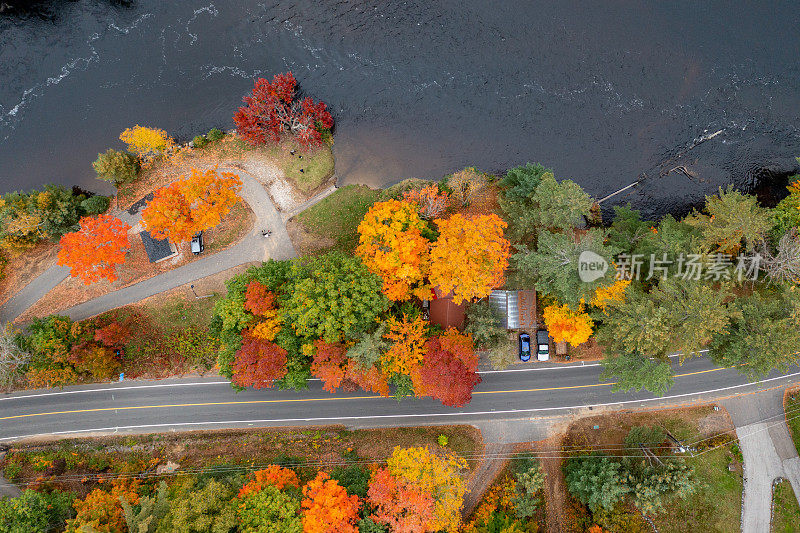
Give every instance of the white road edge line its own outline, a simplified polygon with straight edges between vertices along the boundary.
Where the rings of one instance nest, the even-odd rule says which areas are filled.
[[[346,420],[439,417],[492,415],[526,413],[601,407],[640,403],[714,393],[799,376],[800,372],[764,380],[704,391],[693,392],[670,396],[596,404],[541,408],[467,412],[414,414],[350,416],[276,419],[263,419],[228,421],[188,422],[161,424],[149,424],[63,431],[10,437],[0,437],[0,441],[7,441],[56,435],[61,435],[134,429],[207,425],[269,423],[306,422],[325,422]]]
[[[87,393],[110,392],[125,390],[130,390],[160,388],[193,386],[214,385],[230,385],[230,381],[215,381],[211,382],[198,382],[125,386],[88,389],[31,394],[19,396],[8,396],[0,398],[0,402],[5,401],[44,397]],[[497,370],[479,371],[478,374],[511,373],[555,370],[559,370],[575,368],[584,368],[602,366],[598,363],[581,364],[559,365],[550,367]],[[307,381],[322,381],[316,378],[311,378]],[[667,357],[677,357],[681,354],[672,354]],[[701,352],[706,352],[709,350],[701,350]]]

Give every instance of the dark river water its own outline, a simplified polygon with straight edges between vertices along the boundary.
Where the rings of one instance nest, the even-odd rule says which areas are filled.
[[[649,213],[680,212],[728,182],[748,190],[794,171],[800,150],[800,5],[797,1],[740,2],[654,1],[650,2],[408,1],[268,1],[148,0],[124,3],[93,0],[45,2],[31,8],[19,0],[0,0],[0,165],[0,192],[37,187],[49,181],[107,192],[110,187],[94,179],[90,163],[106,147],[119,147],[118,134],[133,124],[161,127],[183,141],[212,127],[232,127],[231,117],[256,77],[292,70],[307,93],[328,103],[336,118],[335,151],[339,183],[386,185],[408,177],[438,177],[469,165],[496,172],[532,160],[555,168],[557,177],[571,177],[599,198],[643,177],[641,184],[608,202],[630,202]]]

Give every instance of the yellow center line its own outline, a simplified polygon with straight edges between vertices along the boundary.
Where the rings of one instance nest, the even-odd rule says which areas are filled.
[[[111,411],[172,408],[213,406],[246,405],[284,403],[292,403],[363,400],[379,399],[384,397],[374,395],[372,396],[348,397],[335,397],[271,400],[259,400],[216,402],[194,403],[136,406],[111,407],[24,414],[0,417],[0,421],[32,417],[74,414]],[[524,389],[497,391],[481,391],[473,392],[473,395],[506,394],[532,392],[539,392],[613,386],[615,382],[582,385],[528,389]],[[726,370],[725,368],[714,368],[712,369],[675,375],[676,378]]]

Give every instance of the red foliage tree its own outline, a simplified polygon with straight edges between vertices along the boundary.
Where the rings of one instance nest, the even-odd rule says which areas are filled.
[[[344,366],[347,361],[346,350],[342,345],[328,343],[318,339],[314,344],[315,348],[311,370],[312,375],[322,380],[323,384],[323,389],[331,393],[335,392],[337,387],[341,386],[346,374],[346,370]]]
[[[130,331],[124,326],[117,322],[111,322],[105,326],[96,329],[94,335],[94,340],[106,346],[112,347],[117,346],[126,340],[130,334]]]
[[[84,217],[80,219],[80,229],[76,232],[64,234],[60,241],[60,249],[58,253],[58,264],[71,267],[71,277],[78,277],[87,285],[104,278],[111,282],[117,280],[115,270],[117,265],[123,263],[128,246],[128,240],[127,231],[131,228],[128,224],[109,214],[103,214],[93,217]]]
[[[253,314],[258,316],[267,314],[267,311],[274,309],[275,305],[275,295],[269,291],[268,287],[253,279],[247,286],[245,294],[245,309]]]
[[[480,376],[476,373],[477,359],[471,349],[455,340],[445,336],[431,338],[426,343],[423,364],[411,373],[416,396],[427,395],[440,400],[445,406],[460,407],[468,403],[471,399],[472,390],[481,380]]]
[[[281,133],[292,133],[303,146],[322,143],[321,129],[330,129],[333,125],[333,119],[324,102],[315,103],[311,98],[297,99],[297,82],[292,73],[274,75],[272,82],[262,78],[256,80],[251,95],[244,97],[245,106],[241,107],[233,117],[238,133],[245,141],[254,146],[266,143],[268,137],[277,143]]]
[[[243,342],[241,347],[236,353],[232,368],[233,372],[232,380],[234,384],[243,387],[251,386],[257,389],[272,386],[274,381],[286,375],[287,351],[275,344],[255,337],[246,332],[243,335]]]
[[[391,392],[388,382],[387,376],[377,367],[373,366],[365,371],[356,361],[350,360],[347,365],[345,373],[345,382],[350,382],[366,391],[373,392],[388,397]]]
[[[375,506],[375,511],[371,517],[375,522],[388,525],[393,533],[420,533],[429,531],[429,525],[434,519],[435,502],[433,496],[429,493],[414,487],[405,480],[396,478],[389,473],[387,469],[381,468],[375,472],[371,478],[367,495],[369,501]]]

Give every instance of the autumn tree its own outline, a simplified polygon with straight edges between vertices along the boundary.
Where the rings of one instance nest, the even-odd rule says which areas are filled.
[[[520,252],[514,255],[513,259],[522,274],[532,279],[536,285],[537,290],[551,296],[561,303],[577,306],[583,301],[590,302],[598,288],[609,286],[614,282],[615,271],[612,265],[612,259],[617,250],[604,244],[605,234],[603,230],[592,229],[577,236],[569,234],[544,231],[540,233],[536,251],[531,251],[526,247],[522,247]],[[584,263],[580,261],[581,255],[589,252],[598,255],[608,268],[595,279],[584,281],[578,271]]]
[[[144,496],[140,497],[138,505],[134,506],[129,501],[124,498],[120,500],[128,532],[133,533],[156,533],[159,524],[169,511],[170,503],[167,483],[162,480],[158,485],[156,492],[150,496]]]
[[[285,321],[292,326],[297,335],[308,338],[321,338],[327,342],[337,342],[343,339],[355,339],[373,327],[376,319],[388,306],[388,302],[381,292],[381,279],[368,270],[359,258],[346,256],[338,252],[305,259],[292,264],[291,275],[291,290],[285,291],[289,296],[282,305]]]
[[[302,518],[303,529],[304,533],[358,533],[357,522],[359,518],[359,509],[361,504],[357,495],[349,496],[344,488],[335,480],[331,479],[327,473],[319,472],[315,478],[307,483],[303,488],[303,494],[304,498],[301,503],[303,509]]]
[[[388,349],[383,355],[381,360],[383,369],[389,374],[408,374],[422,361],[424,354],[424,346],[426,335],[426,323],[420,315],[411,318],[404,314],[401,320],[391,317],[387,320],[388,331],[384,337],[391,343]]]
[[[264,78],[258,78],[250,95],[243,97],[245,106],[239,108],[233,119],[239,135],[249,144],[255,146],[266,143],[268,138],[277,143],[282,133],[290,133],[304,146],[323,143],[323,131],[333,128],[333,119],[324,102],[315,103],[310,97],[299,99],[297,95],[297,82],[292,72],[274,75],[272,82]]]
[[[425,352],[423,364],[411,372],[416,396],[428,395],[439,400],[445,405],[453,407],[461,407],[470,402],[473,388],[481,382],[481,378],[477,373],[478,358],[473,349],[471,338],[464,336],[451,328],[445,334],[429,339],[425,344]]]
[[[255,471],[249,476],[249,480],[243,485],[238,494],[238,498],[243,498],[253,493],[261,491],[268,485],[273,486],[279,490],[289,487],[299,488],[300,484],[298,477],[294,470],[276,465],[270,465],[265,469]]]
[[[431,185],[423,187],[411,189],[403,193],[403,200],[416,205],[419,216],[425,219],[432,219],[437,217],[443,213],[447,208],[450,202],[450,195],[445,192],[440,192],[436,185]]]
[[[339,344],[333,344],[327,343],[321,340],[317,340],[314,344],[315,350],[311,367],[311,374],[323,381],[323,390],[333,393],[341,384],[345,377],[346,370],[344,366],[347,362],[346,353],[346,348]]]
[[[124,130],[120,135],[120,140],[124,142],[127,146],[128,151],[137,156],[141,162],[146,164],[151,162],[156,158],[169,152],[175,148],[175,142],[165,131],[157,128],[150,128],[137,125],[135,127]]]
[[[456,202],[463,206],[468,205],[474,198],[476,194],[486,186],[488,180],[485,174],[476,170],[474,167],[468,167],[448,177],[447,182],[447,186],[452,192],[452,199]]]
[[[229,172],[218,173],[215,167],[203,171],[192,168],[189,175],[155,191],[154,196],[142,212],[142,221],[145,228],[158,238],[165,238],[174,243],[186,242],[196,233],[218,225],[234,204],[240,200],[238,193],[243,185],[237,175]]]
[[[543,314],[544,321],[551,336],[555,342],[567,341],[571,346],[577,346],[587,341],[591,335],[594,324],[592,319],[582,309],[577,312],[571,309],[568,305],[565,304],[560,306],[552,305],[545,308]]]
[[[123,500],[134,506],[139,502],[138,488],[139,482],[135,480],[133,482],[123,481],[116,481],[110,491],[95,489],[82,500],[75,500],[73,504],[77,514],[73,519],[67,520],[66,532],[71,533],[79,533],[92,527],[94,531],[105,533],[115,533],[127,530],[121,502]]]
[[[492,289],[502,285],[509,258],[510,244],[502,235],[506,224],[495,214],[466,218],[458,213],[447,219],[435,221],[441,234],[431,248],[431,265],[429,279],[431,284],[438,287],[444,294],[453,293],[453,301],[457,304],[475,297],[489,296]]]
[[[467,487],[461,473],[467,468],[466,460],[453,455],[439,456],[424,447],[401,448],[396,447],[387,462],[387,469],[392,476],[406,481],[422,493],[428,493],[433,497],[434,503],[433,517],[424,531],[441,531],[454,532],[458,530],[461,520],[460,510]]]
[[[765,236],[771,225],[769,210],[760,206],[756,197],[751,195],[745,195],[734,189],[732,185],[724,191],[720,186],[718,196],[706,196],[705,210],[707,214],[695,212],[686,218],[686,222],[702,229],[703,243],[710,251],[714,248],[725,254],[735,254],[744,246],[746,250],[751,251]]]
[[[96,160],[92,165],[99,178],[113,183],[117,185],[134,181],[136,178],[140,169],[140,164],[137,158],[130,153],[109,149],[105,153],[99,154]]]
[[[434,519],[435,503],[432,494],[423,490],[404,479],[393,476],[386,468],[376,470],[370,482],[367,497],[375,509],[371,517],[376,523],[387,525],[393,533],[415,533],[436,531],[431,525]]]
[[[594,296],[590,302],[590,304],[599,308],[605,312],[607,306],[610,302],[619,303],[623,302],[625,298],[625,292],[632,280],[621,279],[615,281],[612,285],[605,287],[598,287],[595,291]]]
[[[112,282],[116,280],[116,266],[123,263],[128,246],[128,231],[131,226],[111,215],[100,215],[93,217],[83,217],[80,221],[80,231],[65,234],[61,238],[57,264],[70,267],[72,277],[78,277],[87,285],[103,279]]]
[[[242,387],[250,386],[257,389],[271,386],[274,381],[283,377],[286,373],[287,351],[271,342],[260,339],[249,334],[244,333],[241,347],[236,353],[232,369],[232,382],[236,385]]]
[[[120,366],[120,361],[113,349],[93,343],[87,343],[74,346],[69,357],[69,361],[74,365],[76,370],[90,374],[95,380],[108,380],[114,376]]]
[[[130,335],[129,329],[120,323],[113,320],[104,326],[96,328],[94,332],[94,340],[105,346],[112,347],[117,346],[124,342]]]
[[[371,207],[358,227],[359,243],[356,253],[370,270],[380,276],[383,281],[383,292],[389,299],[403,301],[415,296],[425,299],[431,290],[423,283],[429,267],[428,240],[421,235],[426,226],[417,213],[415,204],[405,201],[389,200],[384,202],[378,202]]]

